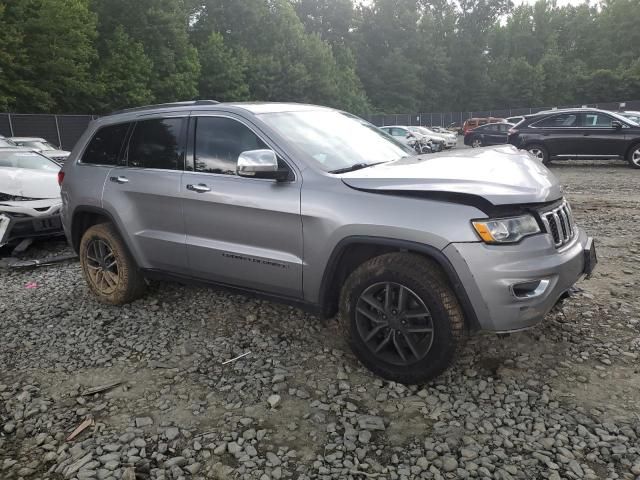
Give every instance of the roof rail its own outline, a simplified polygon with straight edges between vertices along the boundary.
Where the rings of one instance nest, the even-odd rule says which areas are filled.
[[[215,100],[193,100],[191,101],[184,101],[149,105],[119,110],[111,112],[106,116],[148,110],[177,107],[186,106],[213,105],[221,103]]]

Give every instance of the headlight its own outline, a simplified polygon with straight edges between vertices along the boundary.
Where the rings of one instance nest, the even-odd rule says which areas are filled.
[[[535,234],[540,233],[540,229],[538,223],[532,215],[524,215],[516,217],[496,219],[476,220],[472,221],[472,225],[482,240],[486,243],[492,244],[509,243],[517,242],[523,238]]]

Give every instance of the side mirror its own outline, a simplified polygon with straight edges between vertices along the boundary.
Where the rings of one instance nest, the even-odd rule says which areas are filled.
[[[269,149],[260,149],[242,152],[238,158],[236,172],[239,176],[244,177],[272,179],[282,181],[288,179],[288,170],[278,170],[278,161],[275,152]]]
[[[621,122],[617,120],[614,120],[611,122],[611,126],[615,129],[617,130],[622,129],[623,125],[622,122]]]

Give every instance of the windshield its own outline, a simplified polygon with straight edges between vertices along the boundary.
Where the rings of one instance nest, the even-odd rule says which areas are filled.
[[[59,165],[45,157],[34,152],[4,152],[0,151],[0,167],[19,168],[56,172],[60,170]]]
[[[48,142],[44,141],[19,141],[18,145],[39,150],[57,150],[57,147]]]
[[[286,112],[260,114],[261,119],[285,138],[313,158],[321,169],[327,172],[347,168],[357,164],[368,165],[391,161],[414,154],[413,150],[406,148],[390,136],[373,125],[355,116],[337,111],[327,110],[312,110],[308,111]]]

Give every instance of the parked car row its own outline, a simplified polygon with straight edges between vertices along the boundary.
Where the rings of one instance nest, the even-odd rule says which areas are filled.
[[[390,135],[405,145],[413,146],[416,142],[421,145],[430,145],[430,151],[437,151],[453,148],[457,145],[457,136],[449,132],[437,132],[426,127],[416,126],[395,126],[385,126],[379,128],[384,132]]]

